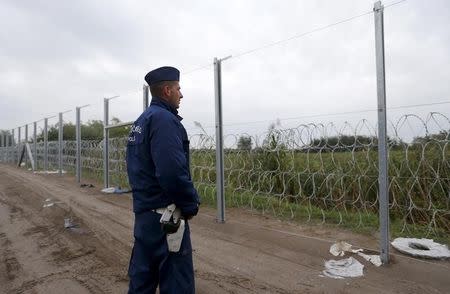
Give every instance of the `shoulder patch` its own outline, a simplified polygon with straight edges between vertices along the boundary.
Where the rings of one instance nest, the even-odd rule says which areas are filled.
[[[136,122],[132,125],[128,138],[128,145],[133,145],[142,143],[144,138],[144,131],[143,127],[138,123],[140,122]]]

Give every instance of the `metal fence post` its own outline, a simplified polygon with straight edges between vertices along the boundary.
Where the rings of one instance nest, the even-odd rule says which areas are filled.
[[[33,122],[33,150],[34,154],[33,158],[34,162],[34,167],[33,171],[34,171],[38,168],[37,165],[37,122]]]
[[[8,161],[8,156],[9,140],[9,132],[4,131],[4,162],[7,163]]]
[[[1,160],[3,163],[5,159],[4,157],[5,147],[4,149],[5,145],[5,134],[3,130],[2,129],[1,136],[1,141],[0,145],[1,149]]]
[[[8,133],[5,131],[3,131],[3,162],[5,163],[7,162],[7,158],[8,142]]]
[[[9,130],[6,134],[5,139],[5,163],[8,163],[9,157],[9,142],[10,138],[8,137],[10,137]]]
[[[109,122],[109,100],[108,98],[104,98],[104,119],[103,140],[104,144],[103,149],[103,157],[104,165],[103,163],[104,175],[104,188],[108,188],[109,186],[109,129],[105,128],[108,126]]]
[[[10,138],[11,140],[10,135],[10,131],[8,131],[8,133],[6,137],[6,155],[5,162],[8,163],[9,161],[9,152]]]
[[[223,131],[222,108],[222,94],[221,71],[221,60],[217,58],[214,58],[214,70],[215,92],[215,122],[216,144],[216,184],[217,206],[217,222],[221,223],[225,223],[225,208],[224,185],[224,165],[223,142]]]
[[[11,136],[11,147],[10,162],[13,163],[14,163],[15,156],[14,152],[15,154],[15,147],[16,143],[15,138],[15,131],[13,128],[11,131],[12,135]]]
[[[60,111],[59,115],[58,142],[58,160],[59,172],[58,170],[59,176],[62,176],[62,166],[63,142],[63,113],[61,112]]]
[[[18,127],[18,134],[17,149],[16,147],[17,153],[17,163],[19,163],[21,150],[20,151],[21,143],[21,127]]]
[[[376,1],[374,5],[375,31],[376,53],[377,83],[378,111],[378,140],[379,174],[379,216],[381,243],[381,253],[380,253],[383,264],[387,264],[389,261],[389,194],[388,171],[387,137],[386,116],[386,99],[385,76],[384,43],[384,25],[383,12],[384,8],[380,1]]]
[[[15,138],[15,134],[14,130],[11,131],[10,142],[9,159],[9,161],[10,163],[14,161],[14,154]]]
[[[76,174],[77,182],[80,183],[81,181],[81,136],[80,117],[80,107],[76,107]]]
[[[44,121],[44,170],[47,171],[48,171],[48,118],[45,118]]]
[[[6,146],[5,153],[6,151],[5,156],[5,162],[7,163],[9,160],[9,144],[10,134],[8,134],[10,133],[6,134],[5,141],[5,148]]]
[[[3,146],[2,151],[2,162],[5,163],[6,163],[6,156],[7,148],[7,144],[6,139],[7,141],[7,135],[6,131],[3,131],[2,134],[3,141],[2,148]]]
[[[25,164],[25,168],[27,168],[28,160],[26,145],[28,142],[28,125],[29,124],[25,125],[25,136],[24,140],[25,148],[25,154],[24,158]]]
[[[149,104],[149,91],[148,86],[144,84],[143,87],[143,111],[144,111],[148,108]]]
[[[6,131],[3,131],[3,146],[2,144],[3,148],[3,162],[6,163],[7,161],[7,140],[8,136]]]
[[[85,106],[76,107],[76,178],[78,183],[81,183],[82,168],[81,155],[81,109],[91,105],[83,105]]]

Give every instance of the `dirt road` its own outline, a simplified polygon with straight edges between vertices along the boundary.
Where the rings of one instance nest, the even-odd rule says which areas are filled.
[[[126,272],[132,244],[132,231],[131,195],[102,195],[97,188],[80,188],[71,176],[39,175],[0,164],[0,293],[126,293],[128,282]],[[201,213],[191,222],[196,278],[197,293],[411,293],[450,293],[450,261],[420,261],[398,255],[393,256],[393,263],[387,267],[377,268],[365,262],[364,277],[351,279],[337,280],[321,276],[324,260],[333,259],[328,251],[332,241],[343,240],[368,248],[376,248],[378,243],[374,238],[320,226],[301,226],[254,214],[242,209],[228,209],[226,224],[216,224],[214,220],[215,210],[203,207]],[[64,218],[70,218],[78,227],[71,229],[64,229]],[[47,208],[42,205],[55,203]]]

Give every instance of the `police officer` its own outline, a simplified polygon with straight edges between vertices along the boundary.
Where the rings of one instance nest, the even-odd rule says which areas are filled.
[[[129,134],[127,148],[127,169],[129,180],[133,193],[133,210],[135,214],[134,236],[135,240],[129,266],[129,293],[155,293],[158,284],[161,294],[170,293],[195,293],[191,240],[187,221],[198,213],[199,197],[191,179],[189,164],[189,142],[186,131],[181,123],[182,118],[177,114],[182,95],[180,91],[179,80],[180,72],[175,68],[166,66],[151,71],[144,77],[150,88],[152,99],[150,106],[134,123]],[[162,228],[160,223],[161,215],[169,204],[175,204],[185,221],[185,228],[179,252],[169,252],[167,240],[167,234]]]

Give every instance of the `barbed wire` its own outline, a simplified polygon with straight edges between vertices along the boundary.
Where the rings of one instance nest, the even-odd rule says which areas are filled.
[[[378,220],[378,181],[377,128],[365,119],[354,124],[310,123],[287,129],[272,128],[266,132],[254,135],[242,133],[225,136],[225,190],[227,206],[241,207],[273,214],[278,217],[314,222],[333,223],[341,225],[353,224],[359,227],[375,227]],[[426,117],[409,114],[389,123],[388,133],[390,210],[393,226],[399,226],[404,234],[421,231],[425,236],[436,236],[450,233],[450,118],[440,112],[431,112]],[[215,158],[215,138],[204,133],[190,135],[191,176],[205,203],[215,204],[216,175]],[[129,187],[126,169],[126,138],[112,138],[109,142],[110,183],[114,186]],[[82,165],[84,178],[103,179],[103,141],[82,141]],[[74,173],[76,161],[76,145],[74,141],[63,141],[64,170]],[[58,169],[58,143],[51,140],[48,144],[48,169]],[[0,162],[14,162],[17,157],[17,146],[0,148]],[[44,143],[40,141],[37,145],[37,169],[43,170],[44,154]],[[416,129],[416,136],[407,142],[403,133],[410,128]]]
[[[273,129],[260,135],[236,134],[225,137],[225,179],[228,205],[248,208],[290,218],[341,224],[355,223],[362,228],[378,222],[378,165],[376,127],[363,120],[353,126],[348,124],[338,127],[333,124],[305,124],[289,129]],[[432,112],[425,118],[413,115],[405,115],[396,122],[391,122],[388,144],[389,155],[390,211],[394,225],[399,226],[405,234],[420,231],[427,235],[449,234],[450,225],[450,119],[441,113]],[[204,134],[190,136],[194,146],[192,150],[193,178],[204,195],[208,195],[209,202],[215,199],[215,153],[214,138]],[[400,135],[408,121],[421,131],[421,135],[408,143]]]

